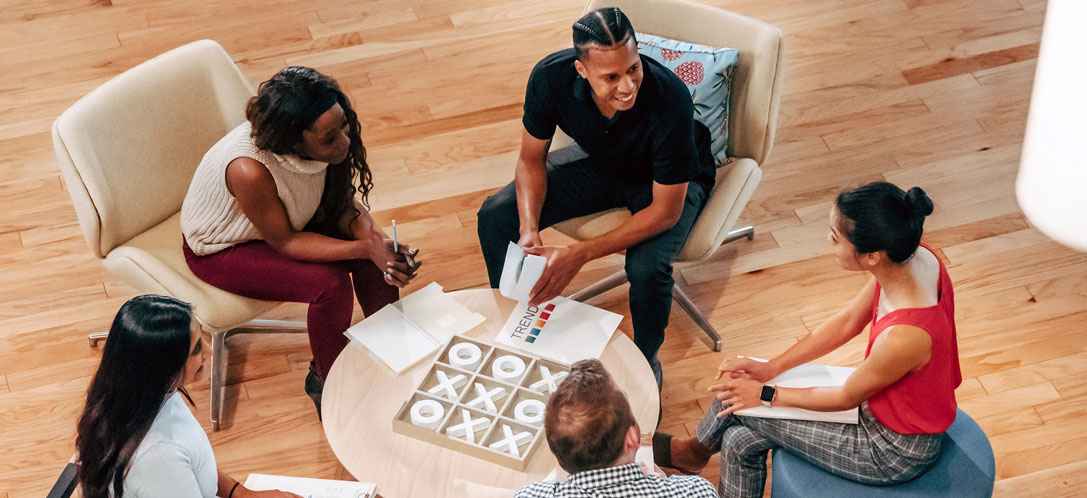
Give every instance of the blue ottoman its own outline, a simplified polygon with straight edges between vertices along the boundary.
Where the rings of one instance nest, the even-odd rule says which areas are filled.
[[[865,485],[833,475],[809,463],[795,454],[783,449],[774,449],[772,457],[772,483],[771,494],[773,498],[788,498],[829,497],[840,498],[921,497],[947,496],[962,497],[991,497],[995,478],[995,462],[993,452],[986,435],[973,419],[959,409],[955,420],[944,434],[940,456],[931,468],[916,478],[900,484],[884,486]]]

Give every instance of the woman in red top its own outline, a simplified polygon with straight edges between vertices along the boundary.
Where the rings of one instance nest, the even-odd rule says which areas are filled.
[[[839,265],[845,270],[867,272],[872,276],[848,307],[832,317],[785,352],[765,363],[742,357],[725,359],[716,373],[721,383],[709,388],[717,394],[694,439],[679,441],[659,433],[653,442],[659,462],[693,474],[704,467],[713,451],[721,450],[720,496],[762,496],[765,482],[767,451],[780,446],[839,476],[870,484],[889,484],[909,480],[924,471],[939,456],[941,434],[953,422],[956,412],[954,389],[961,383],[954,320],[953,290],[945,267],[930,249],[920,244],[924,218],[932,212],[932,203],[922,189],[915,187],[906,192],[889,183],[878,182],[841,192],[831,210],[829,238]],[[872,323],[865,360],[841,387],[777,388],[764,383],[793,367],[814,361],[860,334],[868,323]],[[733,416],[736,410],[764,405],[792,407],[818,411],[837,411],[860,407],[859,424],[849,424]]]

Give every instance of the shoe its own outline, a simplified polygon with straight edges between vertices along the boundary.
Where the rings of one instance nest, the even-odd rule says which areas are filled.
[[[311,398],[315,405],[318,415],[319,421],[323,421],[321,411],[321,402],[323,390],[324,380],[320,377],[316,371],[314,362],[311,362],[309,372],[305,380],[305,393]]]
[[[665,433],[657,432],[653,434],[652,443],[654,461],[659,467],[675,469],[681,473],[689,475],[698,475],[703,467],[708,463],[709,456],[708,449],[704,459],[700,455],[694,458],[702,459],[702,465],[697,469],[692,469],[680,467],[672,463],[672,436]]]

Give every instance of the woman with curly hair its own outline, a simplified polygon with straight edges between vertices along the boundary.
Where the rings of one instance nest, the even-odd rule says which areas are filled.
[[[210,148],[198,167],[182,207],[183,250],[189,267],[198,278],[229,292],[254,299],[309,303],[307,323],[313,360],[304,386],[320,412],[321,390],[332,363],[348,342],[343,333],[351,323],[354,293],[366,316],[398,299],[398,290],[413,278],[421,263],[414,258],[418,252],[401,243],[394,251],[394,242],[376,225],[368,212],[367,196],[373,185],[356,111],[335,81],[311,68],[291,66],[261,84],[257,95],[248,102],[245,121]]]

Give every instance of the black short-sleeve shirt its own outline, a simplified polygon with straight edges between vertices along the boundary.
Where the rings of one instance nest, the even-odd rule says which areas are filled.
[[[708,129],[693,118],[693,104],[689,91],[679,78],[654,60],[641,55],[644,76],[633,107],[626,111],[619,111],[609,120],[602,115],[592,99],[592,90],[587,81],[579,76],[574,65],[576,58],[573,48],[548,55],[533,68],[527,87],[524,108],[523,124],[528,133],[541,140],[552,139],[556,125],[609,172],[626,181],[638,183],[654,181],[668,185],[696,181],[709,190],[713,185],[715,177],[715,162],[709,150],[710,139]]]

